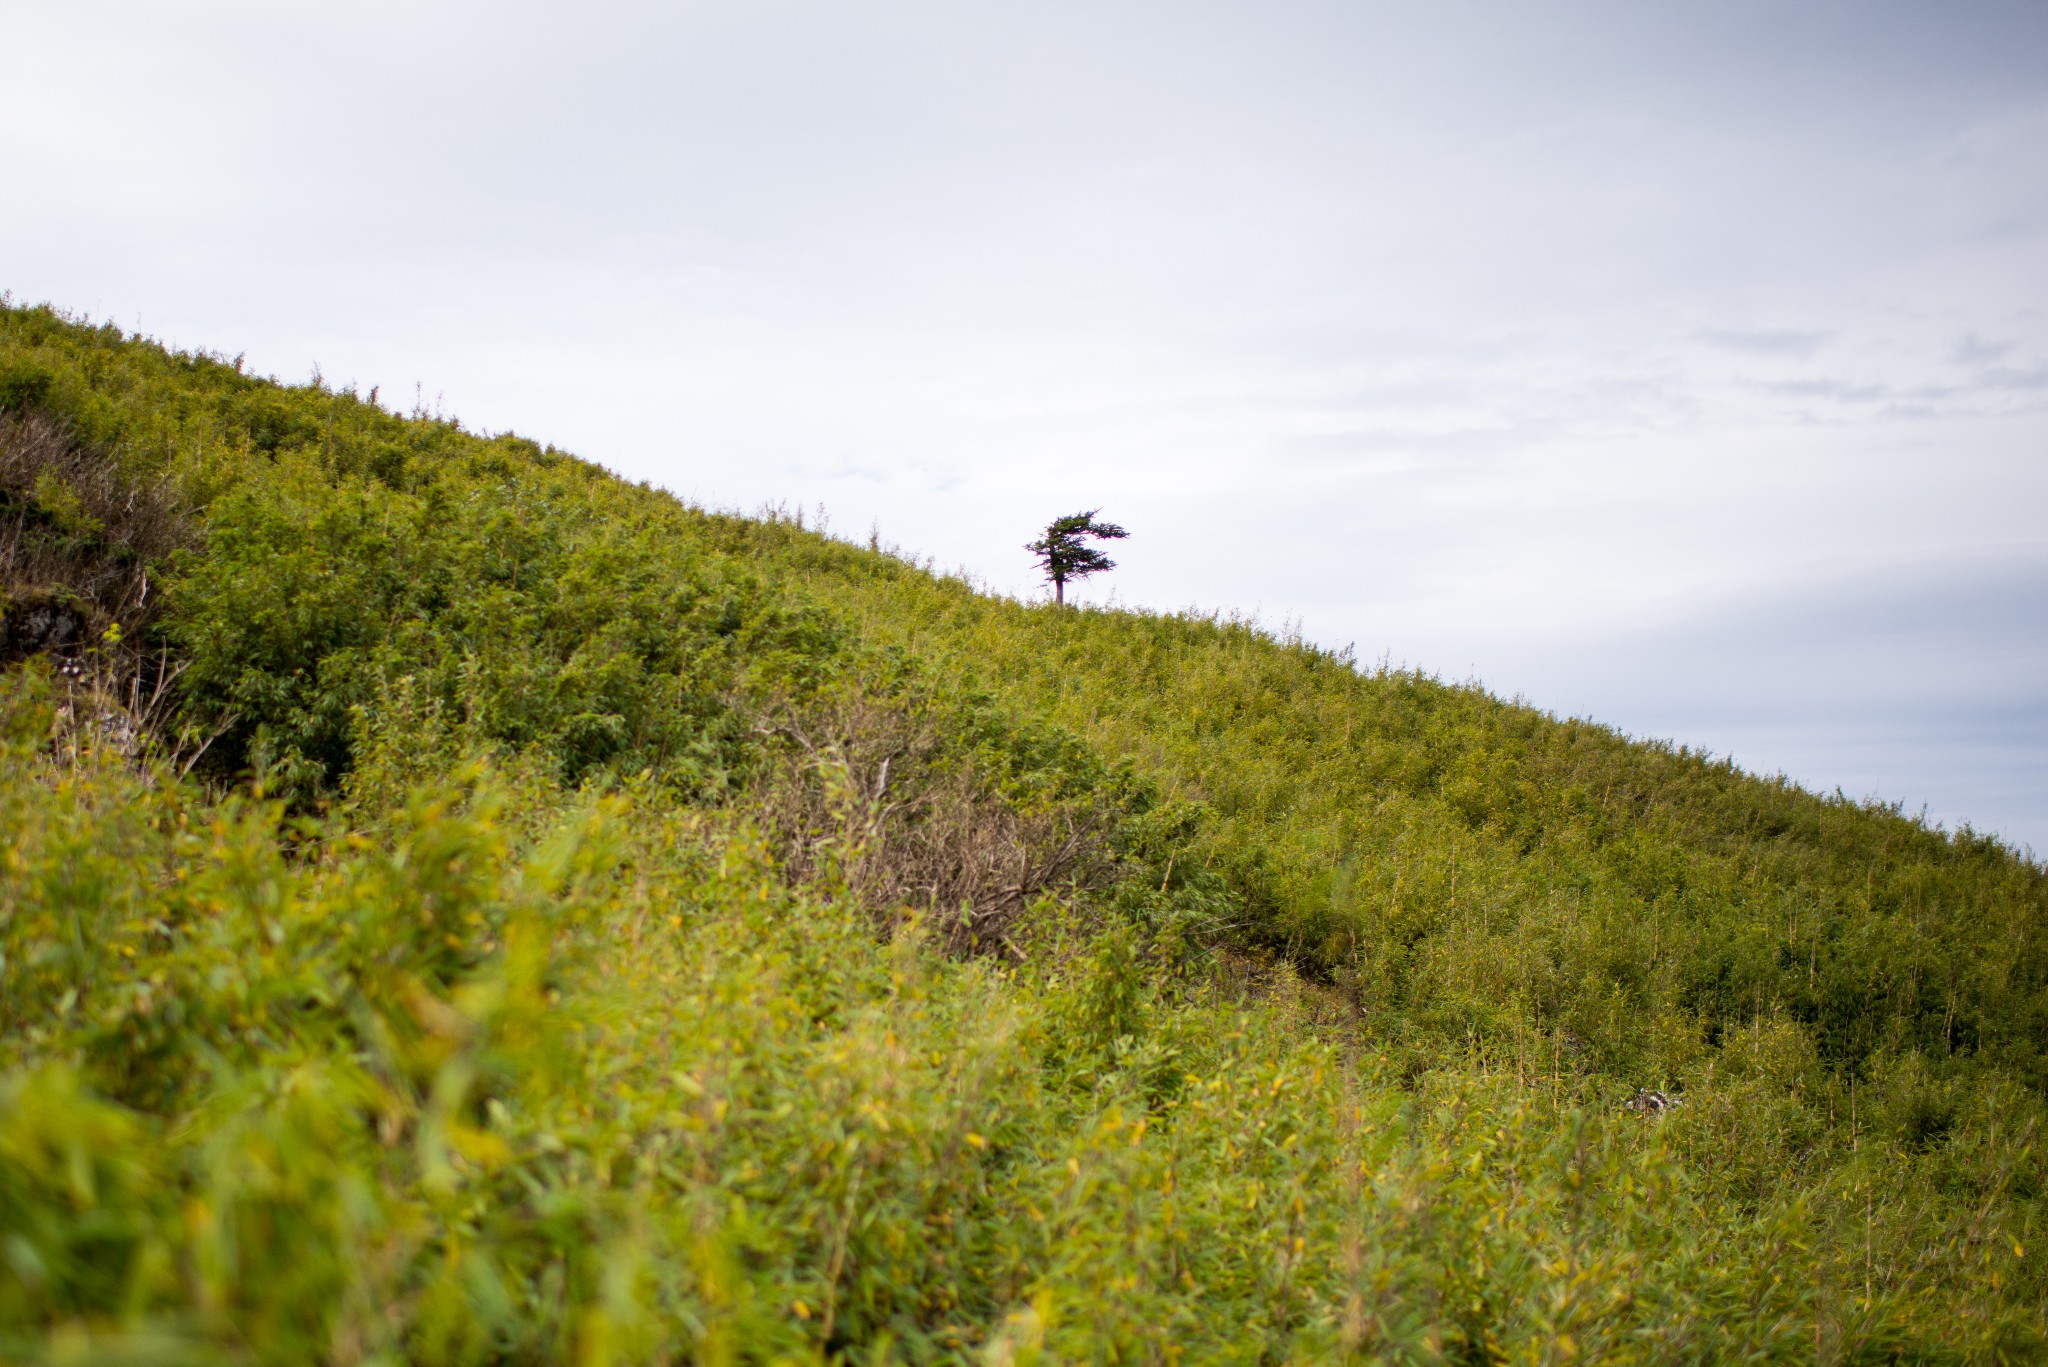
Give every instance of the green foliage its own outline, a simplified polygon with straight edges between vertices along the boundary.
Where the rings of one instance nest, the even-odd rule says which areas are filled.
[[[174,736],[219,734],[206,756],[108,740],[116,689],[33,658],[0,674],[0,1358],[21,1362],[1256,1361],[2028,1361],[2048,1356],[2040,1136],[2048,1074],[2048,875],[2000,847],[1403,672],[1376,671],[1229,620],[1024,607],[773,518],[707,515],[526,441],[392,415],[346,392],[279,385],[39,309],[0,310],[0,407],[41,434],[8,505],[92,619],[122,620],[176,666]],[[170,489],[198,529],[139,540],[114,492]],[[1619,1107],[1641,1085],[1684,1097],[1660,1118]],[[159,612],[114,611],[148,577]]]
[[[227,767],[256,762],[282,773],[295,792],[316,792],[350,770],[352,718],[405,681],[479,740],[547,751],[571,783],[593,770],[654,768],[685,790],[721,790],[741,762],[739,729],[724,696],[739,686],[801,688],[835,657],[835,628],[816,614],[778,604],[730,558],[676,549],[665,519],[634,517],[636,498],[590,482],[578,468],[560,464],[511,476],[485,458],[443,463],[433,481],[395,490],[376,480],[334,480],[309,459],[281,454],[264,481],[225,491],[208,510],[209,544],[174,588],[172,639],[192,662],[184,684],[194,709],[236,722],[219,756]]]
[[[0,413],[32,410],[46,402],[54,377],[48,371],[29,365],[14,365],[0,372]]]
[[[1057,603],[1063,604],[1065,583],[1112,569],[1115,564],[1105,553],[1087,544],[1088,539],[1121,539],[1129,535],[1121,526],[1096,521],[1096,509],[1056,518],[1047,526],[1042,536],[1024,547],[1037,558],[1047,580],[1055,586]]]
[[[1985,837],[1935,833],[1889,809],[1818,798],[1697,753],[1638,742],[1408,673],[1355,670],[1347,659],[1263,636],[1246,624],[1124,612],[1048,613],[913,574],[858,574],[849,569],[816,582],[867,632],[980,682],[1021,709],[1062,723],[1107,752],[1137,755],[1168,797],[1202,804],[1201,866],[1229,883],[1243,949],[1281,956],[1346,992],[1379,1034],[1434,1052],[1475,1041],[1511,1057],[1533,1032],[1565,1031],[1593,1069],[1651,1084],[1686,1081],[1688,1066],[1733,1026],[1780,1013],[1800,1023],[1830,1067],[1858,1072],[1879,1055],[1915,1051],[1949,1068],[1988,1063],[2048,1087],[2048,875]]]

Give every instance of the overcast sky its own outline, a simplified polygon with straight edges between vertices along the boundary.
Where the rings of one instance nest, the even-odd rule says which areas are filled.
[[[839,535],[882,538],[1017,595],[1037,591],[1022,544],[1051,515],[1098,506],[1134,534],[1086,598],[1258,612],[1317,641],[1735,757],[1743,765],[2048,847],[2048,4],[2027,3],[1454,3],[496,4],[70,1],[0,4],[0,287],[303,381],[313,371],[495,431],[512,428],[713,506],[824,505]]]

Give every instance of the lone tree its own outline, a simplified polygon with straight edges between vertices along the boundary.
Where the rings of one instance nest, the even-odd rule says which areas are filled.
[[[1095,521],[1096,509],[1057,518],[1048,525],[1042,538],[1025,546],[1037,557],[1045,576],[1055,586],[1056,600],[1063,607],[1065,583],[1116,567],[1114,562],[1101,551],[1083,543],[1086,538],[1109,540],[1126,538],[1128,534],[1120,525]]]

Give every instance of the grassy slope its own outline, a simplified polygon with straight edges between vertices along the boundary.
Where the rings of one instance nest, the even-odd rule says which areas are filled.
[[[1236,623],[1022,607],[785,524],[703,515],[516,438],[485,439],[22,309],[0,315],[0,405],[55,412],[136,478],[167,472],[203,503],[206,533],[141,631],[185,661],[184,717],[224,736],[208,760],[219,784],[254,763],[296,812],[138,775],[134,763],[58,747],[34,667],[10,675],[0,1209],[25,1236],[0,1274],[0,1319],[20,1355],[87,1333],[139,1352],[438,1359],[876,1354],[1292,1356],[1762,1358],[2023,1354],[2042,1341],[2037,1126],[2048,1040],[2048,880],[2001,848],[1406,674],[1375,674]],[[883,943],[836,855],[794,887],[744,825],[792,780],[748,723],[764,705],[852,695],[927,708],[939,766],[973,767],[1017,810],[1106,810],[1118,825],[1113,876],[1036,905],[1028,964],[948,961],[915,934]],[[1687,1108],[1648,1124],[1614,1107],[1639,1084],[1683,1085]]]
[[[2042,934],[2048,879],[1991,838],[1935,833],[1891,810],[1819,797],[1687,751],[1640,742],[1406,672],[1364,672],[1311,646],[1280,642],[1244,624],[1123,612],[1048,613],[909,570],[876,570],[859,551],[783,551],[805,568],[805,587],[845,611],[867,636],[898,642],[950,673],[976,678],[1024,711],[1060,721],[1110,753],[1133,755],[1173,792],[1207,808],[1203,857],[1227,874],[1243,935],[1342,987],[1383,1035],[1533,1048],[1527,1035],[1562,1027],[1592,1070],[1656,1086],[1695,1074],[1729,1026],[1781,1018],[1797,1027],[1832,1069],[1860,1073],[1904,1052],[1939,1061],[1990,1062],[2037,1087],[2048,1084],[2048,941]],[[743,546],[784,539],[771,529],[752,529]]]

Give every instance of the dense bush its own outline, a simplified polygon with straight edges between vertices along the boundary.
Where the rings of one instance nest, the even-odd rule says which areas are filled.
[[[1026,608],[777,519],[706,514],[515,437],[487,437],[30,309],[0,311],[0,419],[43,443],[11,448],[6,506],[105,640],[45,644],[0,681],[0,1356],[23,1361],[1284,1361],[2023,1361],[2043,1353],[2044,873],[2000,847],[1405,673],[1378,671],[1225,620]],[[173,538],[128,540],[81,490],[155,490]],[[175,706],[124,732],[122,677],[153,659]],[[1620,1107],[1642,1085],[1683,1094],[1661,1117]],[[119,609],[147,573],[159,611]]]

